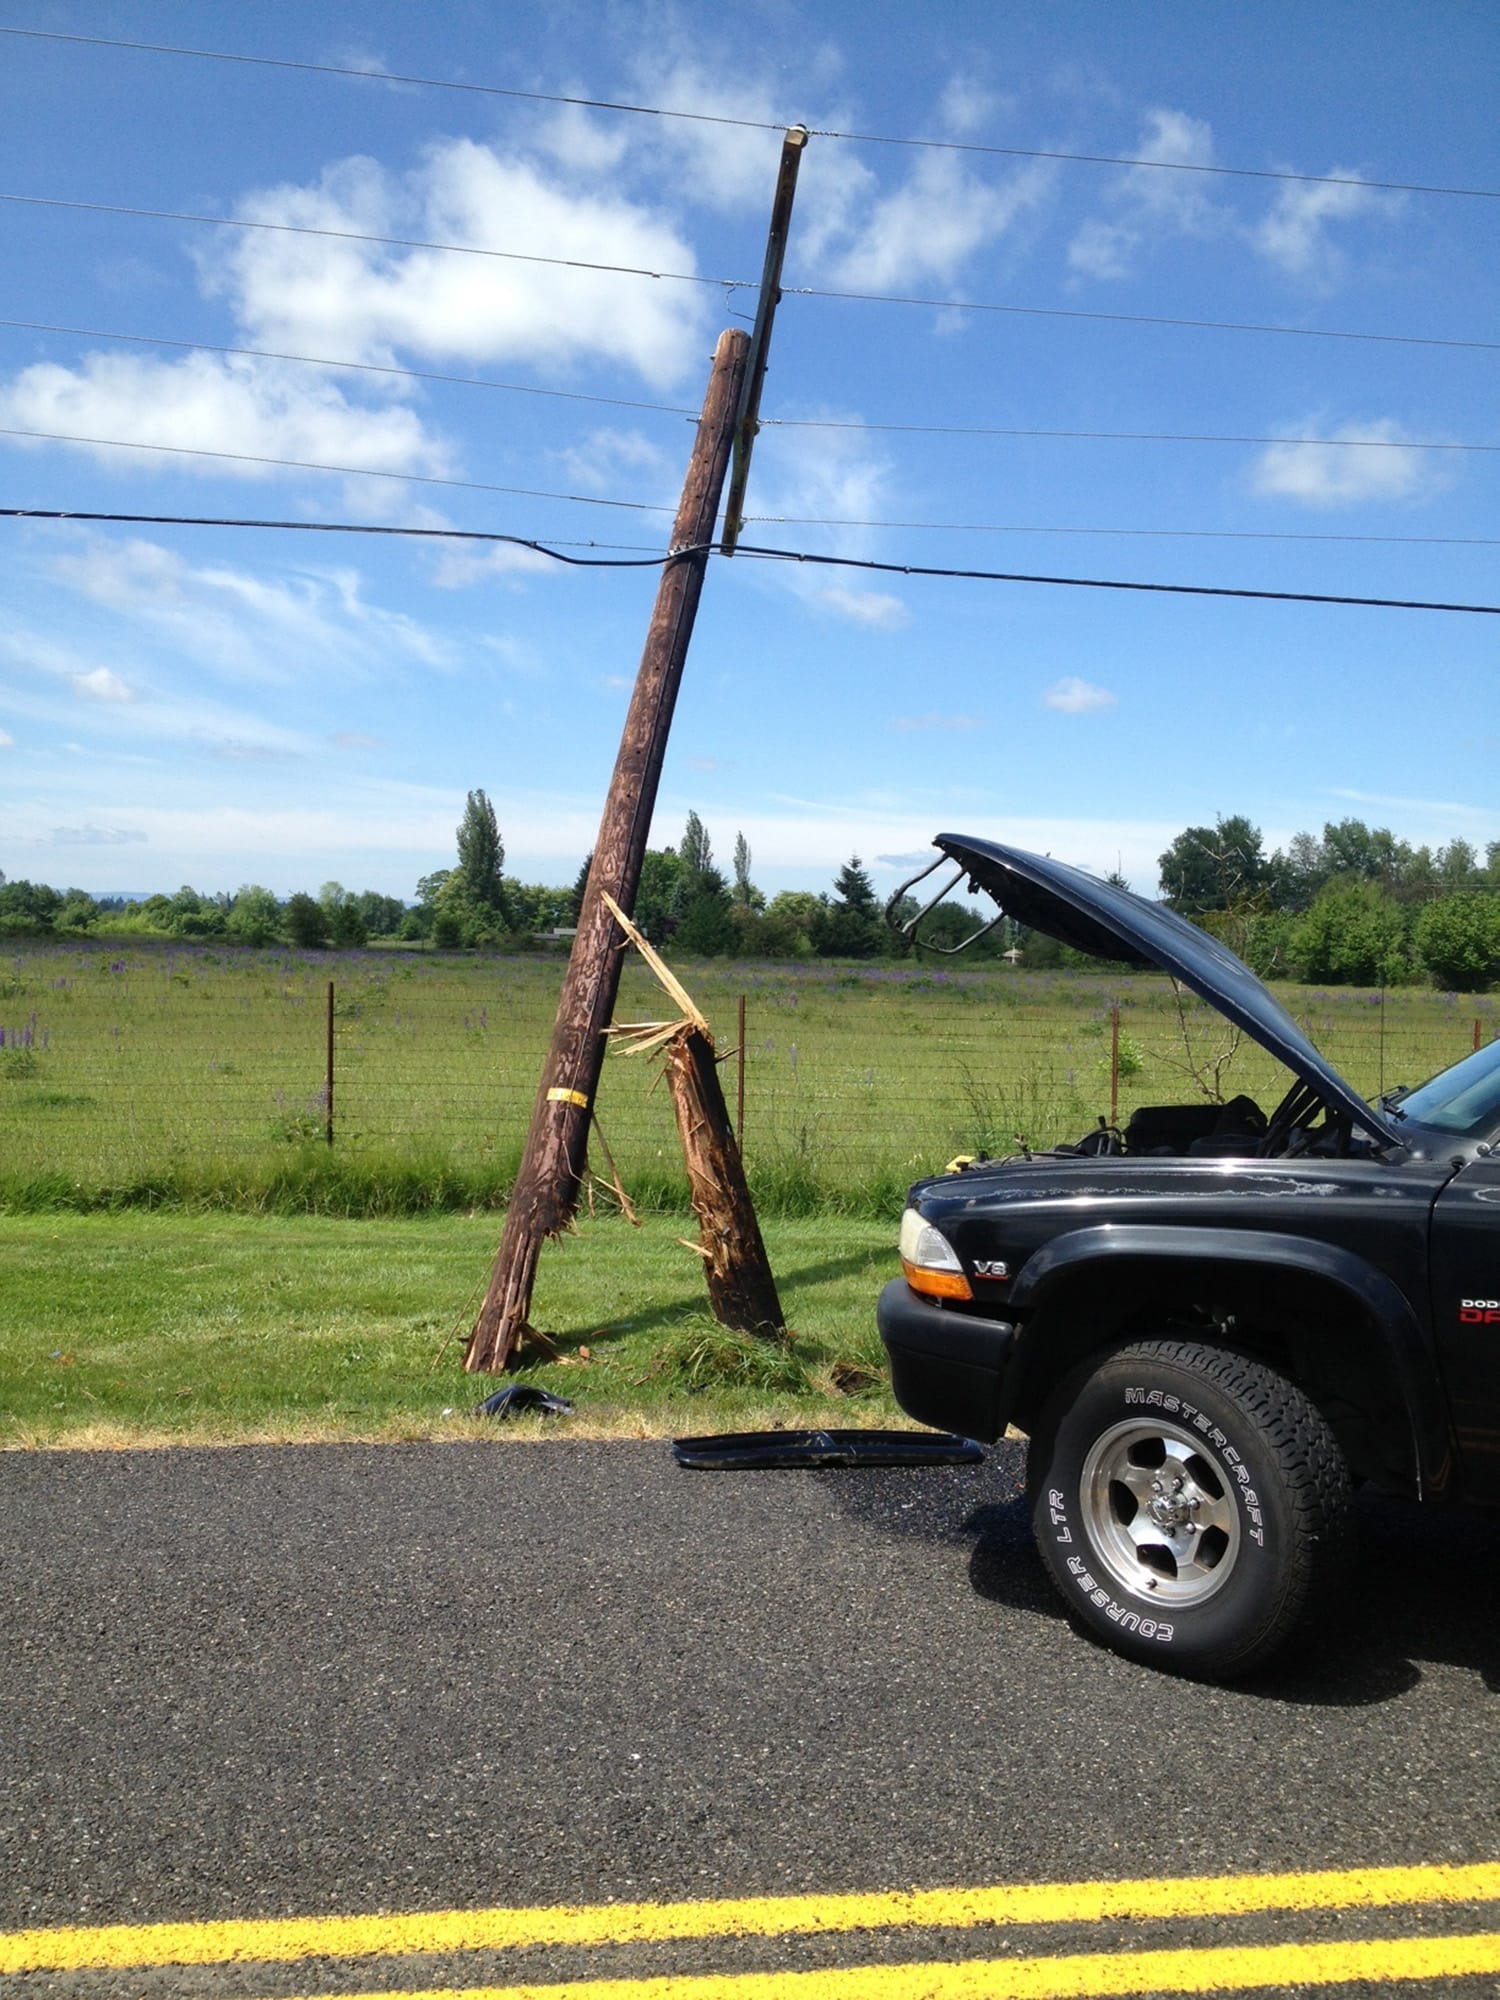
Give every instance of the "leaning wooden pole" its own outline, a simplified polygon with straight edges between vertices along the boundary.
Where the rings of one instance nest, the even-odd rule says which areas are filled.
[[[748,335],[732,328],[719,338],[679,509],[597,838],[550,1046],[489,1289],[470,1337],[465,1364],[470,1372],[503,1370],[527,1326],[541,1245],[567,1227],[577,1209],[592,1110],[604,1058],[604,1031],[612,1014],[619,981],[621,934],[603,898],[607,891],[627,913],[633,910],[669,730],[719,510],[749,346]]]

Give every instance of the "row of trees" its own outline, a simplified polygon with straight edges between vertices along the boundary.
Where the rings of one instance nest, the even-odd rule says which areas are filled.
[[[1391,984],[1427,978],[1454,990],[1481,990],[1500,981],[1500,840],[1480,850],[1459,838],[1440,848],[1417,847],[1351,817],[1266,854],[1260,829],[1236,814],[1183,830],[1159,859],[1161,896],[1170,906],[1221,936],[1263,975],[1321,983]],[[588,873],[587,859],[571,886],[528,885],[504,874],[504,847],[492,801],[480,790],[470,792],[456,834],[456,865],[420,878],[414,904],[375,891],[351,892],[335,881],[283,901],[258,884],[212,897],[190,888],[132,903],[0,878],[0,934],[161,935],[255,945],[358,946],[374,938],[459,948],[512,948],[567,931],[574,924]],[[678,844],[646,851],[635,917],[650,940],[693,956],[870,958],[909,955],[910,947],[889,930],[869,875],[856,855],[842,866],[829,892],[784,891],[768,900],[752,881],[750,846],[738,833],[728,875],[715,862],[707,828],[693,811]],[[973,948],[981,957],[1015,949],[1030,966],[1078,962],[1078,954],[1004,923]],[[982,926],[985,916],[961,905],[944,905],[924,923],[923,936],[950,946]]]
[[[1462,838],[1436,849],[1417,847],[1353,818],[1325,825],[1321,837],[1299,832],[1284,850],[1265,855],[1260,830],[1240,815],[1184,830],[1160,858],[1162,894],[1170,905],[1216,933],[1263,975],[1323,984],[1391,985],[1428,978],[1448,990],[1481,991],[1500,980],[1500,841],[1489,842],[1483,853]]]

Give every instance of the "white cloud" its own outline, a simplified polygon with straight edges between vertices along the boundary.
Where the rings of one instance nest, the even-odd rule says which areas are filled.
[[[1174,109],[1157,108],[1147,114],[1135,151],[1140,158],[1168,164],[1124,168],[1105,196],[1113,219],[1088,218],[1076,232],[1068,249],[1069,268],[1085,277],[1117,280],[1130,274],[1140,254],[1161,239],[1184,235],[1206,238],[1230,226],[1229,214],[1211,199],[1201,175],[1182,169],[1212,165],[1213,137],[1209,124]]]
[[[674,165],[693,201],[722,210],[768,207],[783,137],[782,129],[761,130],[682,119],[636,120],[642,154],[649,152],[654,179],[659,179],[664,164]],[[688,58],[662,62],[645,59],[636,68],[638,83],[650,94],[645,101],[666,107],[710,112],[716,116],[780,128],[784,114],[773,102],[767,82],[745,76],[727,84],[728,65],[705,67]]]
[[[1346,424],[1330,431],[1327,444],[1276,444],[1265,448],[1254,461],[1250,476],[1251,490],[1261,496],[1288,499],[1311,508],[1330,509],[1373,501],[1402,501],[1426,498],[1446,484],[1448,475],[1435,455],[1402,443],[1402,428],[1391,419]],[[1385,440],[1384,448],[1363,449],[1340,446],[1338,440],[1350,438]],[[1297,437],[1309,436],[1319,427],[1314,423],[1296,430]]]
[[[125,354],[91,354],[74,370],[52,363],[33,364],[0,389],[0,420],[6,427],[72,436],[94,457],[128,469],[133,463],[157,471],[166,460],[145,450],[112,451],[96,440],[169,448],[174,466],[215,476],[274,477],[277,468],[255,460],[285,460],[389,472],[442,473],[449,465],[447,448],[428,437],[418,416],[397,404],[355,406],[328,376],[278,363],[197,353],[170,361]],[[240,463],[193,454],[239,454]]]
[[[777,427],[765,430],[758,441],[750,491],[746,543],[795,547],[859,561],[873,556],[879,531],[858,524],[882,518],[892,462],[856,428],[821,431]],[[827,571],[813,565],[768,563],[755,565],[772,586],[788,590],[816,608],[877,629],[895,629],[910,616],[902,600],[887,593],[828,581]],[[821,408],[797,413],[849,422],[848,413]]]
[[[204,253],[203,266],[210,288],[226,293],[255,344],[364,361],[388,362],[397,351],[428,357],[525,360],[554,375],[585,360],[604,359],[629,367],[658,387],[675,382],[698,360],[707,309],[699,288],[670,282],[648,285],[601,270],[292,234],[254,230]],[[367,158],[348,159],[327,168],[316,186],[287,185],[254,193],[238,205],[245,220],[503,250],[541,258],[692,274],[693,248],[673,225],[643,204],[595,187],[581,192],[532,163],[463,138],[429,145],[415,169],[397,177]]]
[[[1068,250],[1068,268],[1085,276],[1103,280],[1121,279],[1129,275],[1141,240],[1139,231],[1091,217],[1075,233]]]
[[[865,290],[908,289],[919,280],[953,282],[964,261],[1001,238],[1024,213],[1040,204],[1051,190],[1055,173],[1047,163],[1032,162],[997,182],[985,180],[953,153],[920,153],[901,186],[876,197],[852,238],[837,254],[831,270],[835,285]]]
[[[7,731],[0,729],[0,749],[11,748],[15,746],[15,738]]]
[[[1109,691],[1077,676],[1065,676],[1048,688],[1043,697],[1046,706],[1067,714],[1079,714],[1117,706],[1117,697]]]
[[[972,138],[995,114],[1004,101],[971,77],[959,74],[952,77],[943,90],[939,105],[939,117],[945,129],[957,138]]]
[[[139,700],[139,694],[110,669],[102,666],[91,671],[74,676],[74,687],[81,697],[102,703],[127,704]]]
[[[430,545],[439,552],[432,571],[432,580],[437,587],[447,589],[463,588],[492,578],[510,578],[539,573],[556,572],[559,567],[556,561],[539,550],[513,544],[454,541]]]
[[[69,827],[54,827],[51,831],[51,844],[58,845],[109,847],[144,843],[147,836],[141,830],[115,826],[101,826],[90,823],[79,826]]]
[[[1286,183],[1279,189],[1269,212],[1250,234],[1256,252],[1289,274],[1326,286],[1342,273],[1344,259],[1328,237],[1330,225],[1368,215],[1390,215],[1400,205],[1399,198],[1364,186],[1347,184],[1360,178],[1337,166],[1329,171],[1341,184]]]
[[[899,629],[910,623],[910,613],[901,599],[889,594],[875,591],[851,589],[845,586],[833,585],[814,592],[816,602],[852,622],[872,629],[889,630]]]
[[[93,540],[83,551],[54,559],[52,573],[85,597],[137,622],[196,661],[235,678],[282,683],[316,672],[371,673],[388,670],[393,661],[433,668],[450,665],[450,648],[409,617],[367,604],[359,572],[347,568],[285,569],[268,577],[220,563],[196,566],[175,552],[145,539]]]
[[[379,747],[379,739],[361,731],[341,731],[334,734],[332,741],[336,748],[350,750],[373,749]]]
[[[681,459],[673,460],[664,450],[639,431],[623,431],[608,427],[595,430],[581,443],[557,454],[569,480],[590,492],[662,505],[669,513],[675,510],[674,485],[681,479]]]

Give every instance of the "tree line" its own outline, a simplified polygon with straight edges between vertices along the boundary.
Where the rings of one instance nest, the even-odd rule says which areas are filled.
[[[1414,845],[1354,817],[1325,825],[1320,836],[1299,832],[1283,850],[1266,855],[1260,830],[1238,814],[1183,831],[1160,857],[1160,888],[1165,902],[1221,937],[1261,975],[1318,984],[1390,985],[1428,980],[1447,990],[1478,992],[1500,981],[1500,840],[1490,841],[1482,853],[1462,837],[1436,849]]]
[[[1459,838],[1433,851],[1350,817],[1267,855],[1260,830],[1241,814],[1184,829],[1159,858],[1159,891],[1166,904],[1222,938],[1263,976],[1324,984],[1388,985],[1429,979],[1450,990],[1477,991],[1500,982],[1500,840],[1480,850]],[[588,858],[568,886],[529,884],[506,875],[504,846],[493,804],[483,790],[470,791],[455,835],[456,863],[420,878],[412,901],[332,883],[282,899],[258,884],[211,896],[190,887],[132,902],[0,877],[0,935],[158,936],[259,946],[356,947],[375,940],[458,949],[531,949],[572,929],[587,879]],[[688,955],[779,959],[909,957],[913,947],[890,930],[868,871],[856,855],[843,864],[828,892],[784,891],[768,899],[752,881],[750,847],[738,832],[728,873],[717,864],[704,822],[690,811],[679,842],[646,851],[634,919],[650,941]],[[1087,964],[1079,954],[1006,921],[971,947],[976,958],[1011,953],[1029,967]],[[986,914],[949,902],[924,920],[923,939],[950,947],[984,925]]]

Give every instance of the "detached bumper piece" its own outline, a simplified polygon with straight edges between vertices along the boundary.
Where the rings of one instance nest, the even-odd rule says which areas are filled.
[[[675,1462],[691,1469],[723,1470],[898,1467],[976,1464],[986,1456],[977,1442],[953,1435],[853,1429],[728,1434],[678,1439],[672,1445]]]

